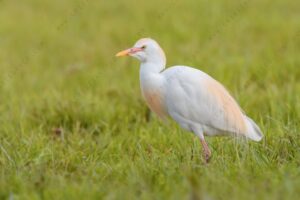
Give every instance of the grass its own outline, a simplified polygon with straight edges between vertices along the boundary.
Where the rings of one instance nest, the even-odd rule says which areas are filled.
[[[0,199],[287,199],[296,199],[300,191],[300,56],[300,17],[299,13],[300,5],[297,1],[261,0],[246,1],[169,0],[133,1],[49,0],[45,1],[31,0],[24,1],[2,0],[0,6]],[[131,46],[137,39],[149,36],[155,38],[165,50],[169,65],[180,64],[195,66],[213,76],[227,87],[243,108],[261,127],[265,135],[263,141],[258,143],[226,137],[206,138],[213,151],[213,157],[209,165],[203,165],[199,141],[191,134],[183,131],[175,123],[165,124],[149,113],[140,95],[138,62],[132,59],[114,59],[114,53]]]

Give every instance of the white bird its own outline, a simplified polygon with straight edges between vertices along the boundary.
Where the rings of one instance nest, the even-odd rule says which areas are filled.
[[[229,135],[244,136],[255,141],[260,141],[263,136],[262,132],[252,119],[246,116],[234,99],[224,87],[217,81],[207,74],[197,69],[186,66],[175,66],[165,69],[166,59],[164,52],[155,40],[148,38],[144,38],[137,41],[133,47],[122,51],[116,54],[116,56],[123,56],[128,55],[136,58],[141,62],[140,69],[140,83],[142,94],[147,104],[153,112],[155,112],[159,117],[163,118],[172,117],[182,128],[192,132],[199,137],[203,148],[204,158],[207,163],[211,156],[211,152],[205,140],[204,135],[210,136],[219,135]]]

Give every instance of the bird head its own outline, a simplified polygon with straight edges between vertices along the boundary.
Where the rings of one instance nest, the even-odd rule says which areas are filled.
[[[132,48],[127,49],[120,52],[116,54],[117,57],[124,56],[131,56],[136,58],[142,62],[146,62],[157,63],[165,65],[166,60],[164,52],[156,41],[150,38],[144,38],[137,41]]]

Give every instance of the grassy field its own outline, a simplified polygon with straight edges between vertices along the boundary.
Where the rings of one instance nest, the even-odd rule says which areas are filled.
[[[297,199],[300,191],[300,2],[293,0],[247,0],[241,1],[175,0],[127,1],[57,0],[0,0],[0,173],[0,199],[209,199]],[[226,137],[206,138],[214,154],[209,165],[203,165],[201,146],[195,135],[182,131],[176,123],[164,124],[148,111],[139,91],[139,63],[131,58],[115,59],[115,53],[134,44],[141,37],[151,37],[157,40],[165,50],[168,60],[168,66],[179,64],[194,66],[210,74],[225,85],[247,113],[259,124],[265,135],[263,141],[258,143]]]

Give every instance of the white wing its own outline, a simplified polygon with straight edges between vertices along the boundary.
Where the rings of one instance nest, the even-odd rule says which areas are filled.
[[[170,115],[174,114],[185,120],[203,125],[222,131],[245,135],[251,138],[249,135],[249,123],[246,116],[242,112],[240,108],[236,102],[222,85],[204,72],[196,69],[184,66],[177,66],[166,69],[162,74],[166,78],[165,89],[165,104]]]

